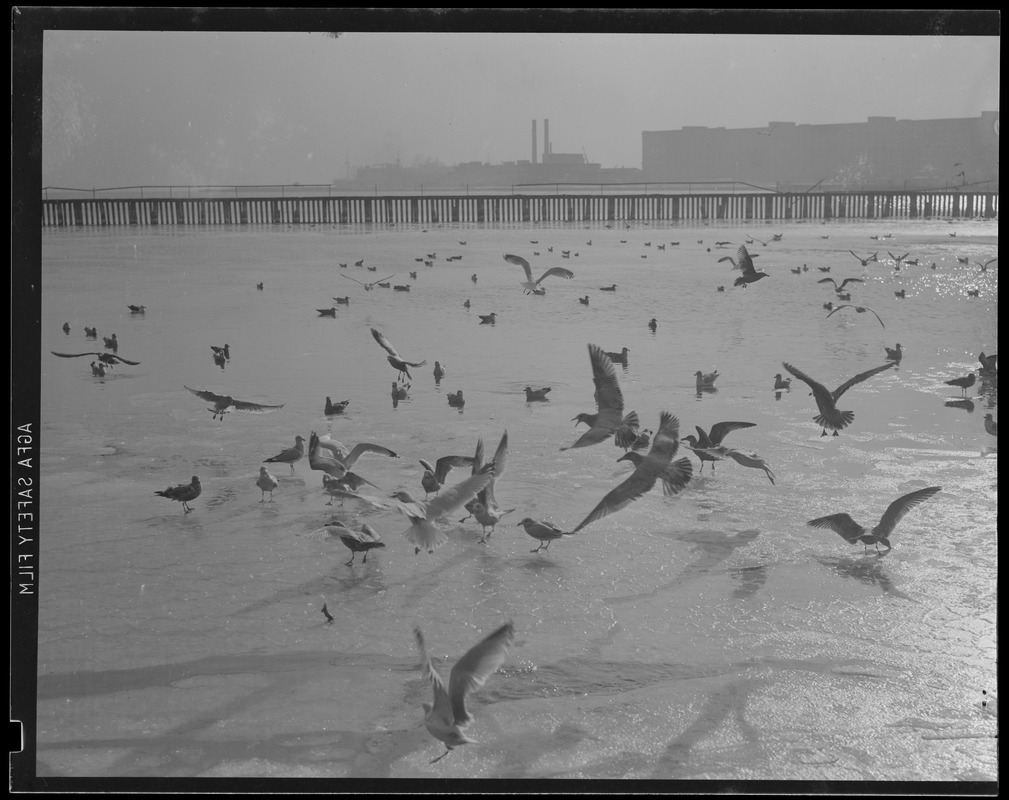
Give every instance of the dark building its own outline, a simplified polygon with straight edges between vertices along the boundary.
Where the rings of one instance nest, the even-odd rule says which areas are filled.
[[[789,122],[772,122],[765,128],[736,129],[691,127],[668,131],[646,131],[642,133],[642,168],[646,182],[698,182],[737,181],[785,191],[802,191],[815,186],[820,190],[970,187],[979,190],[998,192],[998,112],[989,111],[976,118],[925,120],[898,120],[892,117],[870,117],[867,122],[820,125],[799,125]]]

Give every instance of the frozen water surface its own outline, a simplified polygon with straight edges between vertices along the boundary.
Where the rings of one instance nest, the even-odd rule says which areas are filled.
[[[942,382],[978,368],[977,353],[997,352],[997,262],[984,272],[956,260],[997,256],[997,222],[935,220],[733,226],[690,224],[123,229],[43,232],[42,453],[37,774],[53,776],[180,776],[891,780],[996,780],[997,762],[996,603],[997,440],[984,432],[983,415],[997,412],[995,387],[975,384],[966,395]],[[630,355],[618,372],[626,403],[652,431],[664,409],[679,417],[682,436],[725,419],[754,422],[725,443],[767,458],[777,482],[728,460],[698,471],[684,492],[668,500],[657,490],[541,553],[517,523],[526,516],[573,528],[630,470],[613,442],[560,452],[580,435],[571,418],[594,407],[589,342]],[[511,451],[496,496],[511,512],[483,545],[479,526],[452,515],[443,548],[415,556],[401,515],[354,499],[332,505],[309,461],[268,465],[281,483],[269,504],[254,484],[262,462],[314,431],[345,443],[382,443],[402,457],[364,455],[355,470],[382,488],[422,495],[420,458],[472,454],[480,436],[490,456],[507,429]],[[419,622],[442,673],[476,641],[510,618],[517,636],[505,664],[472,699],[472,743],[431,764],[445,748],[423,728],[421,703],[431,700],[411,631]],[[822,438],[805,384],[776,396],[772,378],[786,360],[832,388],[878,363],[897,341],[906,351],[901,365],[848,390],[839,406],[856,414],[842,436]],[[901,520],[885,557],[805,522],[843,510],[870,528],[895,497],[934,484],[943,490]],[[348,549],[306,535],[332,519],[373,525],[388,546],[347,567]],[[87,359],[60,359],[49,353],[100,350],[83,326],[118,335],[120,356],[142,362],[93,377]],[[766,240],[773,231],[782,241],[749,247],[770,278],[737,290],[726,256],[751,232]],[[407,360],[428,360],[413,373],[408,399],[392,404],[393,370],[368,330],[379,327]],[[234,411],[219,422],[183,385],[285,407],[262,415]],[[861,277],[850,302],[873,308],[886,324],[847,308],[827,319],[823,303],[835,297],[818,266],[835,278]],[[575,279],[548,278],[543,297],[523,294],[521,269],[504,261],[505,252],[526,256],[535,270],[568,266]],[[194,475],[204,487],[190,514],[154,493]],[[717,391],[697,395],[693,373],[718,369]],[[360,287],[391,273],[412,291]],[[526,387],[553,386],[548,402],[526,403]],[[325,396],[351,402],[342,416],[324,416]],[[921,260],[895,272],[886,250]],[[209,347],[226,343],[232,355],[222,370]],[[465,409],[449,408],[447,393],[464,390]],[[848,251],[882,257],[863,269]],[[332,320],[316,313],[349,295]],[[431,376],[435,359],[448,371],[439,387]],[[479,325],[477,315],[494,311],[496,325]]]

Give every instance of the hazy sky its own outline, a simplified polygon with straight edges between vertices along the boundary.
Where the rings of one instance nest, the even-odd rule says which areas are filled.
[[[503,162],[530,158],[532,118],[539,121],[539,151],[543,144],[542,119],[549,119],[553,152],[581,153],[605,167],[641,167],[641,132],[690,126],[761,127],[774,120],[809,124],[860,122],[871,116],[923,119],[975,117],[985,110],[999,110],[999,37],[804,36],[712,34],[500,33],[344,33],[336,39],[317,33],[89,31],[45,31],[43,43],[43,185],[81,188],[155,184],[325,183],[346,176],[348,167],[395,161],[408,165],[435,159],[445,164],[473,161]]]

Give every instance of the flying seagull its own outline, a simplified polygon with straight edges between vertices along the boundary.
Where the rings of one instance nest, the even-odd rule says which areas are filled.
[[[568,279],[574,278],[574,274],[571,270],[561,267],[554,267],[546,270],[537,280],[533,280],[532,272],[530,263],[524,258],[520,256],[511,254],[505,254],[504,259],[510,263],[522,266],[525,272],[526,279],[522,284],[526,293],[539,293],[540,289],[539,284],[545,279],[552,276],[556,276]]]
[[[65,358],[70,358],[86,356],[97,356],[100,362],[110,367],[114,366],[117,363],[122,363],[133,366],[139,365],[140,361],[133,361],[120,357],[115,354],[103,352],[90,352],[75,354],[67,354],[54,351],[50,351],[54,355]]]
[[[860,373],[844,383],[832,392],[822,385],[792,365],[783,362],[784,368],[790,373],[810,386],[818,408],[819,414],[813,420],[823,428],[821,436],[826,436],[827,428],[833,429],[833,436],[839,435],[838,431],[846,427],[854,420],[854,411],[840,411],[836,405],[842,395],[852,386],[888,369],[895,366],[896,362],[891,361],[885,364]]]
[[[593,379],[595,386],[594,396],[597,407],[597,414],[582,413],[573,418],[576,423],[584,422],[591,427],[574,444],[561,450],[588,446],[600,443],[615,434],[633,443],[639,423],[637,414],[633,411],[624,416],[623,411],[624,405],[613,362],[604,350],[597,345],[589,344],[588,348],[593,371]]]
[[[914,491],[897,499],[890,504],[879,522],[871,531],[858,524],[848,513],[839,513],[811,520],[806,524],[812,527],[827,528],[835,531],[851,544],[862,542],[866,547],[870,544],[875,544],[877,551],[881,542],[889,551],[891,547],[889,537],[897,524],[910,509],[931,497],[942,489],[935,486]]]
[[[285,404],[270,405],[238,400],[230,396],[217,394],[208,390],[199,390],[183,385],[187,390],[204,400],[214,403],[213,407],[209,408],[213,413],[213,417],[223,419],[224,414],[231,408],[242,411],[259,412],[282,408]]]
[[[407,367],[419,367],[427,364],[426,360],[419,362],[408,362],[401,357],[391,343],[381,332],[374,328],[370,328],[373,336],[380,346],[387,351],[388,355],[387,360],[398,372],[398,379],[405,375],[407,379],[412,379]]]

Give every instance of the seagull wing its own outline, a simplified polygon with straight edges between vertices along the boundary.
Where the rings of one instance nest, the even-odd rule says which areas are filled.
[[[807,526],[829,529],[839,534],[851,544],[856,544],[867,531],[846,513],[840,513],[815,519],[807,522]]]
[[[204,400],[216,403],[223,401],[231,401],[229,397],[217,394],[208,390],[197,390],[184,385],[184,387],[195,395]]]
[[[443,491],[425,505],[427,520],[433,520],[460,507],[488,485],[493,477],[495,466],[491,463],[484,466],[480,472]]]
[[[454,455],[440,457],[436,463],[436,467],[434,471],[436,477],[440,483],[444,483],[449,473],[453,468],[474,465],[474,457]],[[480,471],[474,469],[474,473]]]
[[[737,260],[739,268],[743,271],[744,275],[748,275],[755,274],[755,269],[752,259],[745,246],[741,244],[737,251]]]
[[[756,468],[764,470],[771,483],[774,484],[774,475],[763,458],[754,453],[746,453],[729,448],[722,448],[724,451],[723,455],[735,461],[744,467]]]
[[[344,460],[345,465],[350,468],[362,454],[369,452],[396,458],[399,458],[398,454],[390,449],[380,445],[369,443],[358,443],[351,451]]]
[[[344,277],[360,284],[367,287],[367,284],[356,279],[348,275],[341,273],[341,277]]]
[[[863,381],[874,375],[896,366],[896,363],[891,361],[883,365],[870,369],[855,376],[838,387],[831,395],[835,404],[845,392],[854,385]]]
[[[595,387],[594,395],[598,410],[594,424],[568,449],[587,446],[599,443],[610,437],[621,426],[623,411],[623,399],[613,363],[604,350],[597,345],[589,344],[588,346]]]
[[[658,473],[653,466],[647,466],[643,463],[636,467],[628,478],[604,496],[592,511],[570,532],[573,534],[590,524],[604,517],[621,510],[647,493],[654,485],[658,477]]]
[[[255,403],[246,401],[234,400],[233,399],[232,404],[237,410],[248,411],[262,411],[268,409],[276,409],[281,408],[286,404],[272,405]]]
[[[530,263],[524,258],[520,256],[511,254],[505,254],[504,259],[510,263],[523,267],[525,272],[527,281],[531,283],[533,281]]]
[[[845,278],[842,282],[838,290],[843,289],[846,284],[856,282],[863,283],[865,280],[858,278]]]
[[[419,626],[415,626],[414,631],[415,638],[423,663],[423,676],[431,681],[434,697],[433,706],[429,709],[425,703],[425,711],[440,722],[442,726],[447,728],[453,726],[452,712],[446,687],[444,681],[435,669],[426,648],[424,638]]]
[[[715,445],[720,444],[726,435],[732,431],[756,426],[756,423],[728,421],[723,422],[719,422],[712,426],[711,431],[708,437],[710,442]]]
[[[836,282],[833,278],[827,278],[821,279],[816,282],[819,283],[825,283],[829,282],[833,284],[834,285],[836,290],[838,289]]]
[[[569,279],[574,277],[574,273],[570,270],[562,267],[554,267],[545,271],[541,277],[534,283],[538,284],[548,277],[555,276],[561,277]]]
[[[834,397],[827,388],[790,364],[783,362],[783,366],[787,371],[800,380],[806,383],[811,388],[818,407],[822,411],[833,408],[835,403]]]
[[[909,510],[931,497],[942,489],[937,486],[922,489],[909,493],[892,502],[883,515],[875,531],[879,535],[888,537],[897,524]]]
[[[374,328],[370,328],[373,336],[380,346],[384,349],[391,355],[397,359],[402,360],[402,358],[398,353],[391,343],[381,332]]]
[[[514,628],[512,623],[508,622],[486,637],[464,654],[451,670],[449,682],[449,696],[455,724],[460,727],[466,726],[472,719],[465,706],[466,694],[484,685],[487,679],[498,670],[503,663],[514,640]]]
[[[645,461],[653,460],[657,462],[669,463],[678,450],[679,446],[679,419],[668,412],[663,410],[660,415],[660,424],[652,440],[651,446],[647,455]]]

